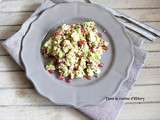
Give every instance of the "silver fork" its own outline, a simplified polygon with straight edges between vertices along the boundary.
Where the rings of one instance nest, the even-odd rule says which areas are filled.
[[[119,12],[118,11],[108,7],[103,6],[107,9],[107,10],[113,14],[116,18],[119,18],[127,22],[121,22],[125,27],[143,36],[149,40],[152,41],[156,40],[159,36],[160,39],[160,31],[152,28],[152,27],[149,26],[145,24],[141,23],[134,19]],[[89,3],[92,3],[91,0],[85,0]]]

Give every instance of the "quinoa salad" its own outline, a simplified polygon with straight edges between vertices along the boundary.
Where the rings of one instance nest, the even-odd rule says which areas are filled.
[[[52,74],[55,70],[58,74],[58,76],[60,80],[65,80],[63,81],[69,82],[73,79],[79,78],[84,80],[89,80],[93,78],[91,77],[98,77],[101,72],[101,68],[103,67],[103,63],[101,63],[101,58],[103,54],[108,48],[109,43],[105,40],[102,39],[102,34],[98,32],[95,21],[86,21],[76,24],[72,24],[70,25],[64,24],[60,26],[54,31],[49,39],[45,41],[41,48],[42,54],[45,58],[46,59],[48,59],[46,63],[45,64],[45,68],[48,72]]]

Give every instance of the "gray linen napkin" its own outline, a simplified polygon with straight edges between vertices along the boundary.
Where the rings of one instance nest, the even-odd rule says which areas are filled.
[[[2,44],[13,58],[22,68],[23,69],[20,58],[21,45],[24,37],[27,33],[31,25],[41,14],[44,10],[57,4],[66,1],[60,0],[45,0],[41,5],[30,17],[22,26],[19,31],[2,43]],[[134,59],[133,64],[130,70],[129,75],[129,76],[121,86],[119,90],[114,97],[122,97],[120,98],[126,97],[129,91],[134,84],[140,68],[141,68],[144,63],[144,61],[146,57],[146,53],[140,47],[143,41],[141,36],[138,35],[132,32],[127,29],[125,29],[129,39],[133,42],[134,55]],[[95,106],[89,106],[77,108],[75,108],[79,110],[90,118],[94,120],[115,120],[117,117],[119,112],[124,104],[123,101],[106,101],[104,100],[99,104]],[[72,0],[67,0],[67,2],[74,1]]]

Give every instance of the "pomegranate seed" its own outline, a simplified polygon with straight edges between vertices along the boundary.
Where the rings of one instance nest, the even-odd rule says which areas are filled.
[[[91,76],[86,76],[86,78],[87,80],[91,80]]]
[[[90,50],[93,54],[94,51],[94,48],[92,47],[91,46]]]
[[[91,64],[91,61],[89,60],[85,63],[90,64]]]
[[[81,27],[81,31],[84,35],[88,34],[83,27],[82,29]]]
[[[85,44],[85,40],[80,40],[78,43],[78,44],[80,47]]]
[[[105,65],[102,63],[97,65],[99,66],[97,67],[103,67]]]
[[[57,31],[53,33],[55,36],[60,35],[62,35],[62,33]]]
[[[65,79],[64,76],[59,76],[59,80],[64,80]]]
[[[47,71],[51,74],[54,73],[54,70],[49,70]]]
[[[97,33],[98,36],[101,37],[102,37],[102,34],[101,33]]]

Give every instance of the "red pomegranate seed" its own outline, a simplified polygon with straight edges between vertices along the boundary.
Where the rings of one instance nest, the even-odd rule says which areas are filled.
[[[97,65],[99,66],[97,67],[103,67],[105,65],[102,63]]]
[[[54,70],[49,70],[47,71],[51,74],[54,73]]]
[[[59,80],[64,80],[65,79],[64,76],[59,76]]]
[[[84,28],[81,28],[81,32],[85,35],[87,34],[87,30],[86,32]]]
[[[86,63],[88,64],[91,64],[91,61],[89,60],[88,59]]]
[[[85,44],[85,40],[80,40],[78,43],[78,44],[80,47]]]
[[[98,32],[97,35],[100,37],[102,37],[102,34]]]
[[[92,47],[91,46],[90,50],[93,54],[94,51],[94,48]]]
[[[84,28],[81,28],[81,32],[84,33],[85,32]]]
[[[62,35],[62,33],[57,31],[55,32],[54,33],[55,36],[60,35]]]
[[[86,76],[86,78],[87,80],[91,80],[91,76]]]

